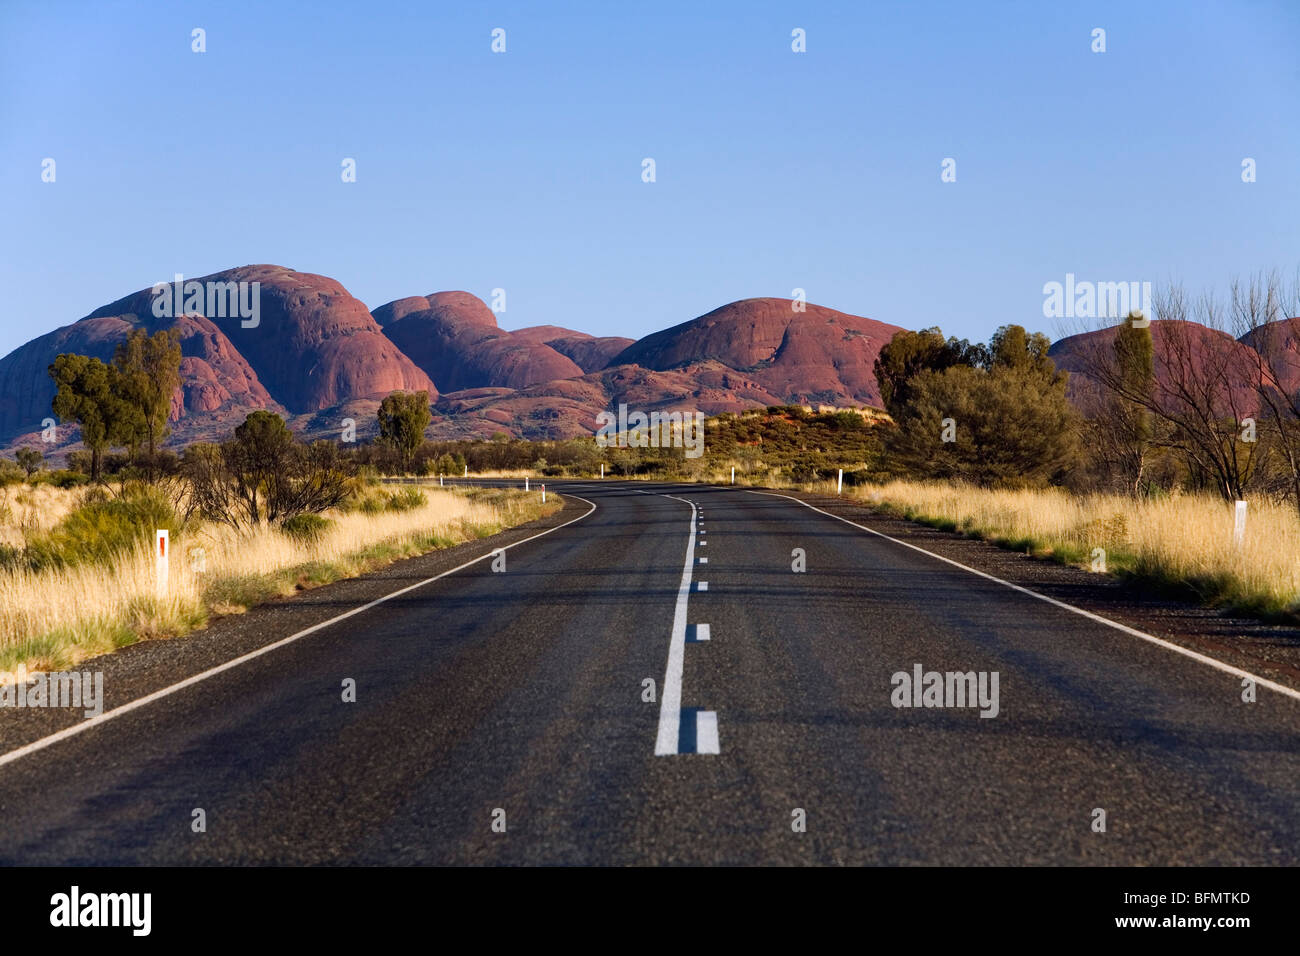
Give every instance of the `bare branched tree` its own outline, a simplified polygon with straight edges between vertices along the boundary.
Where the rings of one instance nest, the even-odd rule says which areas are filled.
[[[1111,343],[1098,342],[1084,352],[1085,372],[1129,408],[1144,409],[1161,427],[1152,429],[1152,443],[1172,448],[1183,460],[1193,482],[1213,488],[1228,501],[1242,498],[1267,454],[1261,442],[1243,439],[1245,419],[1253,419],[1259,403],[1249,351],[1224,330],[1224,308],[1213,295],[1203,295],[1191,303],[1180,285],[1159,288],[1154,297],[1155,317],[1151,327],[1156,374],[1149,385],[1129,373]]]
[[[1231,319],[1234,331],[1241,340],[1251,347],[1252,379],[1257,396],[1262,429],[1266,429],[1286,466],[1295,507],[1300,511],[1300,273],[1299,269],[1289,284],[1283,283],[1278,272],[1257,273],[1245,281],[1234,281],[1231,290]]]

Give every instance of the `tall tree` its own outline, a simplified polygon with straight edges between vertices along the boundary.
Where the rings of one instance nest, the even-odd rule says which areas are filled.
[[[1065,395],[1066,377],[1046,355],[1048,340],[1040,334],[1027,335],[1019,326],[1007,326],[997,332],[978,364],[955,364],[941,370],[923,369],[905,381],[907,399],[890,409],[897,426],[886,443],[889,467],[918,477],[966,481],[985,486],[1040,485],[1059,480],[1078,462],[1077,419]]]
[[[1055,365],[1048,355],[1050,340],[1042,333],[1027,333],[1023,327],[1016,325],[1007,325],[999,328],[991,338],[988,347],[982,352],[983,364],[987,369],[1005,368],[1025,370],[1048,380],[1055,380],[1058,375],[1065,375],[1056,371]]]
[[[104,452],[111,446],[123,443],[132,423],[131,409],[120,397],[117,369],[96,358],[66,352],[57,356],[49,371],[57,390],[51,409],[62,421],[77,421],[81,430],[81,440],[90,454],[91,479],[96,482],[101,478]]]
[[[1089,426],[1091,453],[1109,482],[1130,495],[1139,495],[1149,483],[1147,476],[1148,461],[1162,429],[1149,410],[1155,391],[1154,348],[1150,327],[1126,319],[1116,328],[1109,358],[1117,378],[1124,386],[1120,392],[1105,390],[1091,402],[1085,412],[1090,417]]]
[[[916,332],[901,330],[882,348],[873,367],[886,409],[892,413],[907,403],[911,396],[910,383],[923,371],[937,372],[959,365],[971,366],[986,363],[989,357],[985,348],[954,337],[945,340],[940,329],[936,327]]]
[[[431,420],[431,415],[427,391],[411,392],[394,391],[383,399],[377,413],[381,441],[388,443],[397,451],[401,459],[403,471],[409,470],[411,458],[424,440],[424,433]]]
[[[140,329],[132,330],[115,351],[113,363],[119,374],[118,387],[122,399],[135,410],[137,433],[147,448],[148,458],[145,469],[152,481],[158,445],[168,436],[167,422],[173,395],[180,384],[180,364],[183,356],[175,328],[157,331],[152,337]]]

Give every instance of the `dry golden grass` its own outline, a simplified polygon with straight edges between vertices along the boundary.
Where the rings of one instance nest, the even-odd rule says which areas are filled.
[[[396,559],[482,537],[555,511],[563,506],[559,496],[550,496],[544,507],[538,495],[509,491],[439,489],[425,485],[426,505],[404,511],[329,513],[331,524],[316,541],[297,540],[272,527],[241,533],[224,526],[207,524],[174,541],[167,594],[158,596],[152,547],[146,545],[107,568],[87,565],[33,572],[0,572],[0,671],[10,672],[22,662],[29,671],[63,667],[143,638],[174,636],[204,624],[211,614],[238,613],[268,598],[366,572]]]
[[[1090,568],[1093,548],[1105,549],[1107,571],[1129,574],[1166,586],[1191,588],[1205,603],[1231,606],[1269,615],[1300,614],[1300,522],[1293,507],[1251,500],[1242,545],[1233,543],[1233,507],[1216,498],[1191,494],[1151,500],[1103,494],[1078,496],[1056,489],[1033,491],[1001,491],[936,483],[896,481],[844,490],[846,494],[914,520],[987,539],[1006,546]],[[834,495],[836,487],[832,481],[805,488]]]
[[[21,547],[25,542],[24,533],[47,530],[52,527],[79,503],[82,493],[80,489],[63,489],[47,484],[32,485],[18,484],[0,489],[0,544]]]
[[[501,469],[478,471],[471,471],[468,477],[472,480],[478,478],[493,478],[498,479],[515,478],[522,479],[528,477],[534,481],[545,479],[540,479],[536,470],[528,468],[520,469]],[[459,475],[452,475],[451,478],[464,477]]]

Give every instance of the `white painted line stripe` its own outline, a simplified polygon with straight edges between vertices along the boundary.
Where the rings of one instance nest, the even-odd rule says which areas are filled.
[[[664,496],[688,503],[691,508],[690,533],[687,538],[684,567],[675,606],[669,651],[661,698],[661,705],[655,749],[655,755],[678,754],[681,713],[681,701],[688,604],[694,558],[696,511],[694,503],[669,495]]]
[[[717,717],[716,712],[710,711],[696,711],[696,754],[720,754]]]
[[[699,581],[697,587],[697,591],[703,592],[708,590],[708,581]]]
[[[707,545],[707,541],[701,540],[699,542],[699,546],[703,547]]]
[[[695,625],[695,640],[701,642],[709,641],[711,638],[710,624],[705,623]]]
[[[707,564],[708,562],[708,558],[706,557],[700,557],[698,560],[700,564]]]
[[[360,606],[188,678],[11,751],[0,756],[0,767],[127,713],[140,708],[270,652],[360,613],[492,557],[499,552],[525,544],[586,518],[598,508],[594,503],[584,498],[569,495],[590,505],[588,512],[552,528],[509,545],[499,548],[431,577],[399,589]]]
[[[880,537],[1057,607],[1179,654],[1236,677],[1248,679],[1261,686],[1300,701],[1300,692],[1294,689],[1179,645],[1045,595],[973,568],[951,559],[823,510],[792,496],[768,492],[750,491],[752,493],[785,498],[876,536]]]

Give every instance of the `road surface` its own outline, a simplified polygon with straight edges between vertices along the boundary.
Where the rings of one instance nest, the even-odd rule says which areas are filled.
[[[4,863],[793,864],[1295,864],[1300,858],[1300,700],[1261,686],[1256,703],[1243,703],[1239,677],[852,526],[785,497],[734,489],[610,482],[552,483],[568,497],[563,526],[506,549],[504,571],[483,559],[230,668],[0,764],[0,856]],[[982,718],[979,707],[899,707],[894,674],[922,671],[998,673],[997,715]],[[419,575],[398,575],[385,588],[419,584]],[[356,702],[342,700],[347,679],[356,681]]]

